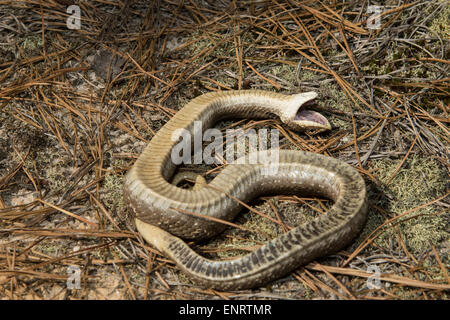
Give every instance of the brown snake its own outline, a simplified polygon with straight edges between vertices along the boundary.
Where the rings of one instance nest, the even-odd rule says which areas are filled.
[[[328,121],[319,113],[305,109],[317,95],[312,92],[290,95],[254,90],[242,91],[221,91],[204,94],[192,100],[158,131],[128,173],[124,183],[124,195],[135,215],[136,227],[144,239],[176,262],[180,268],[204,286],[225,290],[249,288],[261,285],[280,277],[313,259],[335,252],[345,247],[358,234],[366,220],[367,205],[365,184],[360,174],[351,166],[339,160],[309,152],[280,150],[276,171],[266,171],[268,164],[229,164],[210,182],[197,190],[182,189],[170,183],[176,167],[171,158],[171,151],[179,140],[171,141],[174,131],[183,127],[192,133],[194,129],[194,121],[202,121],[203,130],[210,128],[216,122],[225,118],[269,118],[278,117],[288,128],[298,131],[310,128],[331,129]],[[334,204],[327,212],[312,221],[292,229],[252,252],[235,260],[213,261],[199,256],[179,237],[187,239],[201,239],[213,236],[224,230],[226,224],[217,220],[232,220],[242,208],[237,199],[244,202],[267,193],[284,194],[314,194],[333,200]]]

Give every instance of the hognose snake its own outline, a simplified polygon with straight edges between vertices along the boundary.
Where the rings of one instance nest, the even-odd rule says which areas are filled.
[[[354,168],[339,160],[317,154],[300,151],[279,150],[279,159],[276,172],[270,174],[265,164],[229,164],[207,185],[195,190],[182,189],[170,183],[176,167],[171,160],[171,150],[177,142],[171,140],[174,131],[181,128],[194,132],[194,121],[201,121],[205,130],[218,121],[227,118],[269,118],[278,117],[285,126],[296,131],[312,128],[331,129],[328,122],[320,113],[304,110],[317,95],[312,92],[290,95],[254,90],[238,91],[221,91],[204,94],[192,100],[157,132],[126,176],[124,184],[124,196],[135,215],[136,227],[144,239],[176,262],[178,267],[205,286],[224,290],[250,288],[261,285],[282,276],[313,259],[329,254],[343,248],[358,234],[366,220],[367,205],[365,184],[361,176]],[[235,260],[219,261],[208,260],[198,255],[182,239],[201,239],[213,236],[224,230],[226,225],[213,219],[232,220],[242,208],[235,198],[245,202],[266,193],[287,194],[298,193],[319,195],[333,200],[334,204],[327,212],[314,220],[291,230],[252,252]],[[188,212],[211,216],[213,220],[193,215]]]

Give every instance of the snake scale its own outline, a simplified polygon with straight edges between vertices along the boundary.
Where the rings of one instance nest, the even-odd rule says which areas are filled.
[[[224,290],[233,290],[256,287],[278,278],[316,258],[338,251],[348,245],[360,231],[365,222],[367,212],[366,189],[363,178],[353,167],[337,159],[302,151],[279,150],[277,169],[271,173],[266,163],[246,164],[229,163],[209,184],[197,189],[182,189],[170,183],[176,168],[171,158],[171,152],[177,141],[172,139],[175,130],[182,128],[194,133],[194,121],[201,121],[204,130],[211,127],[218,121],[229,118],[249,118],[256,119],[279,118],[284,125],[293,130],[300,131],[311,128],[330,129],[328,121],[321,114],[307,109],[316,97],[314,92],[289,95],[257,90],[211,92],[198,96],[187,104],[170,119],[154,136],[125,177],[124,186],[124,197],[132,210],[137,229],[144,239],[173,260],[178,267],[203,286]],[[242,207],[237,200],[245,202],[264,194],[294,194],[298,193],[318,195],[333,200],[333,206],[324,214],[312,221],[294,228],[246,255],[235,260],[217,261],[207,259],[194,252],[181,238],[192,240],[203,239],[214,236],[224,230],[227,225],[219,220],[232,220]]]

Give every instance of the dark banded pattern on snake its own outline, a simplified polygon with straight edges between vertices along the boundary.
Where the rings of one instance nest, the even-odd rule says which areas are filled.
[[[170,140],[175,129],[184,128],[192,132],[194,120],[202,121],[203,129],[207,129],[220,119],[234,117],[263,118],[277,116],[291,129],[300,130],[311,127],[330,128],[328,123],[315,114],[316,123],[297,116],[304,105],[316,96],[312,93],[287,96],[270,92],[252,91],[212,92],[194,99],[182,109],[155,135],[126,177],[124,187],[124,195],[136,216],[136,227],[146,240],[172,259],[184,271],[205,286],[225,290],[255,287],[277,278],[312,260],[343,248],[358,234],[365,221],[367,208],[365,184],[361,176],[354,168],[339,160],[307,152],[280,150],[276,171],[267,171],[267,164],[230,164],[206,186],[197,190],[189,190],[178,188],[168,182],[173,174],[175,167],[170,158],[172,147],[178,142]],[[192,212],[226,220],[232,220],[242,207],[232,197],[245,201],[267,193],[288,194],[298,193],[320,195],[333,200],[334,204],[327,213],[306,224],[295,228],[245,256],[232,261],[211,261],[200,256],[191,249],[179,238],[198,239],[209,237],[222,231],[226,225],[208,219],[183,213]]]

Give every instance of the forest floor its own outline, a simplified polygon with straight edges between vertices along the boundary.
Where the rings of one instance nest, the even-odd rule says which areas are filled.
[[[7,299],[447,299],[450,287],[449,266],[449,63],[450,5],[445,1],[384,1],[382,5],[368,7],[360,1],[169,1],[0,1],[0,298]],[[358,238],[346,249],[304,265],[289,275],[258,289],[223,292],[196,285],[162,254],[145,242],[126,218],[129,212],[122,196],[123,177],[155,133],[189,100],[209,91],[253,88],[285,93],[316,91],[319,111],[328,118],[333,128],[328,132],[291,132],[277,120],[256,121],[249,119],[219,122],[220,129],[234,128],[277,129],[280,133],[280,148],[309,151],[337,158],[354,166],[366,180],[369,203],[368,221]],[[205,257],[224,260],[241,256],[284,232],[283,225],[296,226],[322,214],[328,203],[323,199],[281,195],[253,200],[234,222],[248,231],[232,227],[210,241],[191,245]],[[223,165],[188,167],[210,180],[223,169]]]

